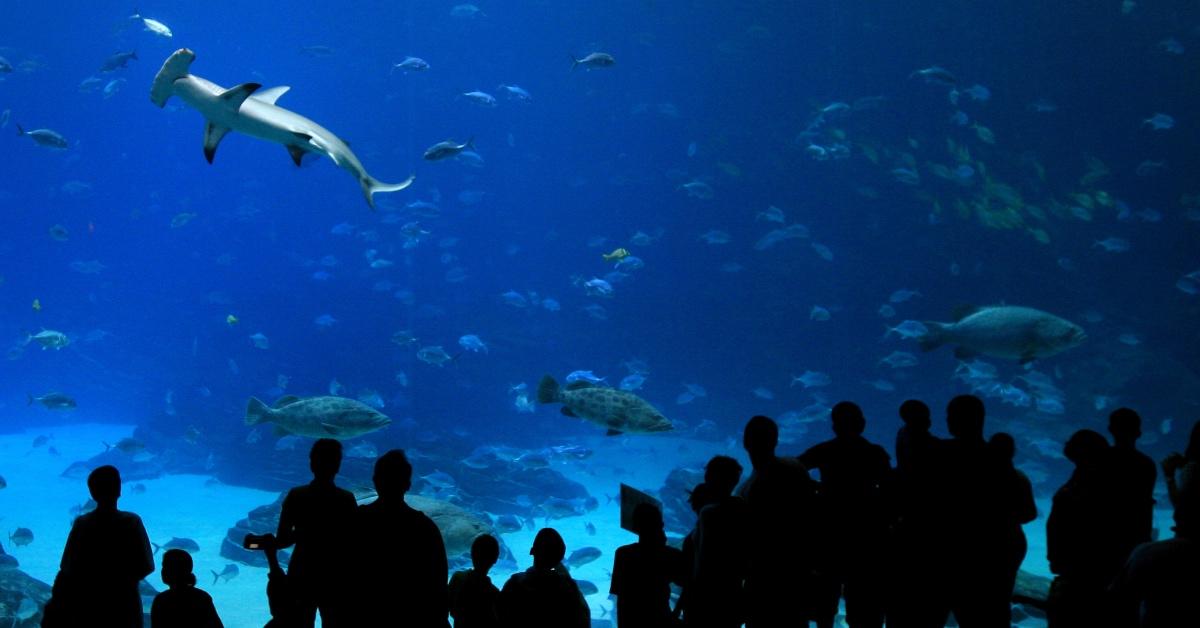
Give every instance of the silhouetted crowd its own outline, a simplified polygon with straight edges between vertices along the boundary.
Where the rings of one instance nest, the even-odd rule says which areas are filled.
[[[1031,481],[1014,465],[1015,439],[1003,432],[984,439],[984,403],[968,394],[952,399],[946,409],[947,439],[933,435],[929,407],[912,399],[901,406],[894,468],[886,449],[863,438],[866,421],[858,405],[845,401],[831,408],[832,438],[794,457],[777,456],[778,427],[771,418],[756,415],[746,423],[743,443],[753,469],[743,482],[741,465],[730,456],[712,457],[688,498],[698,520],[679,548],[668,546],[661,510],[650,504],[637,504],[631,521],[639,541],[616,550],[610,592],[616,599],[616,625],[622,628],[755,628],[833,626],[841,603],[850,627],[940,628],[952,618],[963,628],[1011,627],[1014,587],[1028,547],[1022,527],[1038,516]],[[589,628],[591,614],[579,587],[563,564],[566,543],[552,527],[539,530],[531,548],[533,565],[497,588],[487,574],[501,556],[496,537],[481,535],[471,547],[472,568],[450,575],[441,534],[429,517],[404,503],[414,470],[402,451],[393,449],[377,459],[373,478],[378,498],[364,507],[334,482],[343,456],[340,442],[322,438],[309,452],[313,481],[286,494],[275,534],[247,538],[247,547],[265,550],[270,568],[267,589],[272,627],[311,627],[319,611],[324,627],[363,626],[448,627],[451,616],[457,628]],[[1152,520],[1157,466],[1134,446],[1141,434],[1141,418],[1123,407],[1108,417],[1112,443],[1094,430],[1078,430],[1066,443],[1062,453],[1076,468],[1055,494],[1047,522],[1047,553],[1053,578],[1047,599],[1022,598],[1027,605],[1042,608],[1050,628],[1200,627],[1200,426],[1193,426],[1186,451],[1161,461],[1174,514],[1174,538],[1156,541]],[[42,626],[138,628],[144,622],[138,583],[155,570],[149,541],[138,515],[116,509],[122,483],[116,467],[93,470],[87,483],[98,508],[75,519]],[[173,548],[162,556],[162,581],[169,587],[154,599],[150,618],[154,627],[221,627],[212,599],[197,587],[189,553]],[[277,551],[295,546],[286,573],[278,562]]]

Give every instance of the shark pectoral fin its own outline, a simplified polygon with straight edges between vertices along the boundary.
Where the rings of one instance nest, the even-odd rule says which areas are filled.
[[[618,436],[623,434],[624,433],[620,431],[615,429],[609,428],[606,433],[606,436]]]
[[[270,104],[274,104],[283,94],[290,90],[290,86],[279,86],[271,88],[265,89],[258,91],[253,94],[254,99]]]
[[[217,147],[221,140],[230,130],[229,128],[217,126],[210,122],[206,123],[204,139],[204,154],[209,164],[213,163]]]
[[[573,412],[569,407],[564,406],[560,409],[560,413],[565,416],[572,417],[577,417],[578,415]]]
[[[243,103],[250,96],[261,87],[261,84],[255,83],[244,83],[227,90],[222,93],[218,98],[236,111]]]
[[[298,167],[302,166],[303,157],[308,153],[298,146],[294,145],[287,145],[287,149],[294,163]]]

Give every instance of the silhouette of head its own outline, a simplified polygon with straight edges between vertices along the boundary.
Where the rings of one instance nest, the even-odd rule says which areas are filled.
[[[984,426],[985,408],[981,399],[973,395],[961,395],[953,398],[947,406],[946,413],[948,430],[955,439],[975,440],[982,440]]]
[[[498,540],[493,536],[485,534],[479,536],[473,541],[470,552],[473,568],[478,571],[486,573],[498,560],[500,550]]]
[[[342,460],[342,446],[340,441],[323,437],[315,442],[310,451],[310,469],[316,479],[323,479],[332,481],[339,471]]]
[[[757,466],[774,458],[778,439],[778,427],[775,421],[765,416],[758,415],[751,418],[747,423],[744,429],[744,448],[749,456],[752,463]]]
[[[1078,467],[1085,468],[1093,468],[1101,464],[1104,456],[1109,447],[1107,440],[1099,433],[1089,429],[1082,429],[1074,433],[1068,440],[1064,446],[1063,455]]]
[[[565,543],[559,533],[552,528],[542,528],[535,537],[530,553],[534,558],[534,567],[544,569],[551,568],[561,563],[565,555],[566,549]]]
[[[1137,412],[1131,409],[1122,407],[1115,410],[1109,415],[1108,424],[1108,431],[1112,435],[1115,444],[1133,444],[1142,435],[1141,428],[1141,417]]]
[[[831,411],[832,428],[836,436],[844,438],[858,436],[863,433],[866,423],[862,410],[856,403],[844,401],[836,404]]]
[[[987,446],[997,459],[1006,462],[1011,462],[1015,454],[1015,440],[1010,434],[1003,432],[999,432],[991,436]]]
[[[403,450],[394,449],[385,453],[377,459],[374,469],[373,481],[377,492],[381,499],[389,499],[393,496],[399,499],[410,489],[413,470]]]
[[[715,500],[732,494],[740,480],[743,468],[736,460],[729,456],[719,455],[713,457],[707,464],[705,470],[705,482],[711,490]]]
[[[924,432],[928,432],[931,426],[931,412],[928,406],[924,402],[914,399],[903,401],[899,409],[899,415],[905,425],[914,430]]]
[[[115,506],[121,494],[121,479],[118,469],[111,465],[105,465],[95,469],[89,474],[87,483],[92,499],[96,501],[99,506]]]
[[[662,512],[651,503],[639,503],[634,509],[632,520],[633,531],[638,535],[640,540],[651,541],[665,540],[664,523]]]
[[[162,560],[162,571],[161,576],[164,583],[170,587],[185,585],[195,585],[196,579],[193,573],[193,562],[191,556],[185,551],[177,548],[168,550],[164,553]]]
[[[716,502],[715,501],[712,490],[707,483],[702,482],[698,484],[689,492],[688,501],[694,513],[698,514],[706,506]]]

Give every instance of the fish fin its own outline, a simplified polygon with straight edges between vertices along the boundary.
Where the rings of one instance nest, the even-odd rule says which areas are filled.
[[[153,547],[153,553],[156,554],[160,550],[162,546],[158,544],[151,542],[151,544]]]
[[[944,343],[945,339],[945,333],[949,325],[943,323],[931,321],[926,321],[924,324],[929,331],[918,339],[918,344],[922,351],[928,352],[936,349]]]
[[[580,60],[575,58],[574,55],[569,53],[569,57],[572,62],[571,70],[572,69],[573,70],[579,65],[580,61]]]
[[[290,86],[278,86],[255,92],[252,97],[257,100],[273,105],[285,93],[290,90]]]
[[[369,206],[372,210],[376,209],[372,198],[375,193],[382,193],[400,191],[410,186],[416,177],[412,174],[405,180],[399,183],[388,183],[382,182],[365,173],[360,180],[360,184]],[[458,359],[456,355],[454,359]]]
[[[332,436],[335,436],[339,434],[339,429],[337,425],[330,423],[320,423],[321,427],[325,430],[325,432]]]
[[[573,412],[570,408],[564,405],[560,410],[561,414],[565,415],[565,416],[578,418],[578,415]]]
[[[217,584],[218,581],[220,577],[220,574],[214,570],[210,570],[214,576],[213,585]]]
[[[584,380],[576,380],[576,381],[568,383],[565,388],[565,390],[570,391],[578,390],[597,387],[596,385],[588,381]]]
[[[953,321],[957,322],[983,309],[973,304],[961,304],[951,309],[951,316]]]
[[[286,395],[279,398],[274,404],[274,408],[278,409],[294,403],[298,402],[302,400],[301,398],[295,395]]]
[[[964,347],[960,346],[955,348],[954,354],[957,359],[965,361],[978,356],[978,352],[973,351]]]
[[[609,428],[606,433],[606,436],[618,436],[623,434],[624,433],[620,431],[615,429]]]
[[[215,125],[211,122],[206,122],[203,147],[205,157],[208,163],[212,164],[214,159],[216,150],[223,137],[231,130],[227,127],[223,127]]]
[[[308,152],[296,145],[288,145],[286,148],[292,160],[297,167],[301,167],[304,157]]]
[[[223,92],[217,97],[235,111],[238,110],[245,100],[261,87],[261,84],[251,82],[238,85]]]
[[[539,403],[545,404],[558,402],[561,398],[561,393],[558,382],[550,375],[544,375],[539,383],[537,393],[537,399]]]
[[[270,415],[271,409],[255,397],[252,397],[248,400],[245,419],[245,425],[256,425],[268,420]]]

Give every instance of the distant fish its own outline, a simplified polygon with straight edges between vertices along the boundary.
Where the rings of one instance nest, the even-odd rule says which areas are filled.
[[[649,403],[630,392],[604,387],[598,387],[585,381],[577,381],[562,389],[552,377],[547,375],[539,383],[537,395],[538,403],[563,403],[562,413],[567,416],[582,418],[608,428],[608,435],[616,435],[624,432],[639,433],[668,431],[673,429],[672,423]]]
[[[995,306],[966,311],[964,316],[952,323],[925,322],[928,332],[920,338],[922,349],[928,351],[945,344],[957,345],[955,356],[964,360],[979,354],[1002,358],[1015,359],[1025,362],[1051,356],[1076,346],[1086,339],[1086,333],[1075,324],[1046,312],[1031,308],[1015,306]]]
[[[601,550],[595,547],[589,546],[574,550],[563,562],[568,566],[575,568],[588,564],[600,558],[602,554]]]
[[[300,48],[300,51],[303,55],[315,58],[320,58],[332,56],[336,52],[334,48],[326,45],[308,45]]]
[[[420,348],[417,353],[417,358],[423,362],[435,366],[441,367],[450,362],[454,361],[461,353],[451,357],[440,345],[433,345]]]
[[[154,19],[145,17],[135,11],[135,14],[130,16],[130,20],[139,20],[143,23],[145,30],[165,38],[170,38],[174,35],[171,30],[166,24]]]
[[[28,336],[26,343],[35,342],[41,346],[43,350],[50,349],[60,350],[70,344],[70,339],[63,333],[58,331],[45,329],[38,333]]]
[[[34,540],[34,534],[29,528],[19,527],[10,533],[9,537],[14,546],[19,547],[30,545]]]
[[[420,58],[411,56],[407,56],[404,60],[392,66],[392,71],[399,70],[406,72],[423,72],[430,69],[430,65],[424,60]]]
[[[832,378],[828,375],[822,372],[807,370],[800,376],[792,375],[790,386],[794,387],[797,383],[802,384],[804,389],[827,386],[832,383]]]
[[[1152,130],[1170,130],[1175,124],[1175,119],[1170,115],[1162,113],[1157,113],[1143,121],[1143,125],[1150,125]]]
[[[106,452],[111,449],[115,449],[124,453],[131,455],[137,454],[145,449],[145,444],[139,440],[131,437],[121,438],[114,446],[104,442]]]
[[[37,129],[30,131],[26,131],[18,124],[16,126],[19,136],[27,136],[39,145],[54,149],[65,149],[69,146],[67,140],[59,133],[50,129]]]
[[[943,85],[953,87],[957,86],[958,82],[957,77],[945,69],[939,66],[930,66],[930,67],[914,71],[910,74],[909,78],[920,78],[927,83]]]
[[[195,554],[199,552],[200,548],[197,542],[189,538],[181,537],[174,537],[162,545],[151,542],[151,544],[154,548],[154,554],[161,550],[179,549],[187,552],[191,554]]]
[[[572,70],[579,66],[582,66],[589,70],[595,68],[609,67],[615,64],[615,59],[611,54],[602,52],[593,52],[578,60],[571,55],[572,65]]]
[[[509,100],[513,100],[521,102],[532,102],[533,99],[530,93],[524,89],[516,85],[502,84],[497,87]]]
[[[230,563],[225,566],[223,570],[219,573],[214,570],[210,570],[214,577],[213,585],[217,585],[218,581],[223,580],[227,583],[239,575],[240,571],[236,564]]]
[[[477,90],[463,93],[462,92],[461,96],[474,104],[485,107],[496,107],[497,101],[495,97],[488,93]]]
[[[34,397],[31,395],[27,395],[27,405],[31,405],[35,401],[52,410],[74,409],[77,405],[75,399],[65,394],[57,392],[51,392],[39,397]]]
[[[440,142],[430,147],[424,152],[423,157],[425,160],[436,161],[456,156],[463,151],[469,149],[474,150],[473,138],[461,144],[457,144],[452,141],[446,141]]]
[[[132,60],[138,60],[136,51],[128,52],[117,52],[104,61],[100,68],[100,72],[112,72],[125,67]]]
[[[322,396],[303,399],[292,396],[285,396],[276,402],[275,407],[270,407],[252,396],[247,405],[245,423],[251,426],[266,422],[274,423],[280,431],[313,438],[332,438],[343,440],[382,429],[392,422],[389,418],[362,402],[342,397]]]

